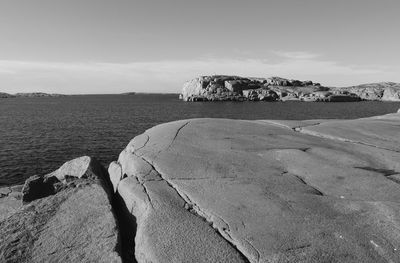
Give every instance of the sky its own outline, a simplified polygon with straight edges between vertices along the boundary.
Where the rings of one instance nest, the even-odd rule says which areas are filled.
[[[278,76],[291,79],[312,80],[327,86],[346,86],[366,83],[386,81],[400,82],[400,1],[394,0],[203,0],[62,0],[0,0],[0,92],[10,93],[39,91],[53,93],[76,94],[138,92],[148,92],[179,93],[184,82],[201,75],[217,74],[236,75],[248,77],[263,77]]]

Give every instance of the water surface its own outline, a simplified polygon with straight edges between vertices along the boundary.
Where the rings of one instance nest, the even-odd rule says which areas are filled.
[[[161,123],[182,119],[207,117],[241,119],[291,119],[296,120],[333,118],[348,119],[380,115],[397,111],[400,107],[400,103],[388,102],[325,103],[285,102],[211,102],[186,103],[178,100],[176,95],[151,95],[137,94],[135,95],[95,95],[73,96],[54,98],[22,98],[0,99],[0,186],[21,183],[28,177],[35,174],[42,174],[50,172],[57,168],[66,161],[79,156],[86,155],[94,156],[105,165],[118,158],[118,155],[131,139],[151,127]]]

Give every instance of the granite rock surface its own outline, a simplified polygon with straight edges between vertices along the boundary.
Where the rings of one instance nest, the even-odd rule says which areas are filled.
[[[400,114],[396,113],[383,116],[353,120],[270,121],[266,120],[252,121],[217,119],[199,119],[185,120],[159,125],[134,138],[122,152],[110,173],[115,188],[124,201],[128,209],[137,219],[137,231],[135,235],[135,254],[138,262],[400,262],[400,159]]]

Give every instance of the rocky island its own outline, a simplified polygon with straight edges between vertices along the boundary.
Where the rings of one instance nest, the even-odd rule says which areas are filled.
[[[392,101],[400,101],[400,83],[387,82],[361,85],[341,88],[335,87],[325,87],[320,84],[309,81],[291,80],[279,77],[261,78],[247,78],[235,76],[213,75],[215,76],[202,76],[184,83],[180,98],[186,101],[243,101],[247,100],[252,101],[286,101],[290,100],[320,102],[351,102],[365,100]]]
[[[0,262],[260,262],[400,262],[400,121],[400,112],[392,114],[353,120],[308,120],[304,121],[272,120],[251,121],[222,119],[194,119],[171,122],[156,126],[135,137],[120,154],[118,160],[110,164],[107,170],[94,159],[86,156],[69,161],[52,173],[45,175],[33,175],[21,186],[0,188]]]

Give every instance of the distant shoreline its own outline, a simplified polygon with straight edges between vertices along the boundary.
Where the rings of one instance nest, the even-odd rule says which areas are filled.
[[[0,98],[13,98],[26,97],[30,98],[35,97],[59,97],[66,96],[68,95],[60,94],[52,94],[40,92],[34,92],[30,93],[20,93],[12,94],[4,93],[0,93]]]
[[[38,92],[26,93],[18,93],[14,94],[4,93],[0,92],[0,99],[5,98],[46,98],[57,97],[78,96],[97,96],[118,95],[128,96],[145,95],[174,95],[176,96],[180,94],[178,93],[156,93],[134,92],[122,93],[104,94],[100,94],[102,93],[96,94],[55,94]]]

